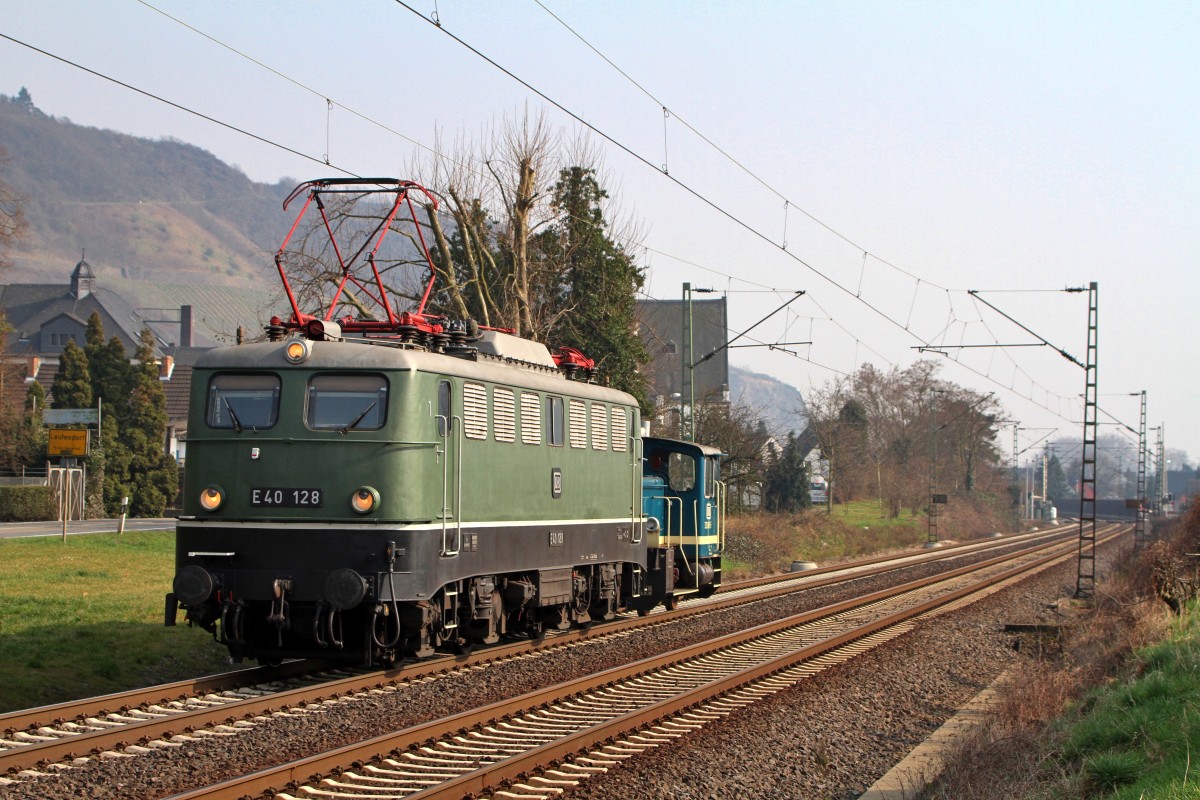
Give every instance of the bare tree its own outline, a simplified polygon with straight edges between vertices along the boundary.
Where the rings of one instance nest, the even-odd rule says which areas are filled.
[[[982,395],[937,378],[937,363],[921,360],[903,369],[895,367],[885,371],[866,364],[852,375],[832,381],[809,398],[810,423],[831,466],[830,495],[844,501],[854,498],[866,464],[870,465],[874,493],[888,516],[897,516],[903,508],[922,509],[929,501],[930,491],[951,484],[957,491],[973,492],[980,472],[988,476],[990,485],[1000,456],[994,442],[1000,405],[989,395]]]
[[[26,395],[22,365],[17,361],[2,357],[7,348],[3,346],[10,331],[4,313],[0,309],[0,465],[10,469],[28,461],[37,449],[36,432],[40,430],[40,408],[25,408]],[[11,267],[7,254],[24,232],[26,224],[21,205],[23,197],[0,176],[0,276]],[[0,169],[10,160],[0,147]],[[30,424],[35,416],[38,421],[36,426]]]
[[[777,451],[769,448],[772,438],[762,421],[762,415],[748,406],[723,402],[714,396],[705,398],[691,410],[695,417],[695,438],[697,442],[718,448],[722,451],[721,468],[722,480],[726,483],[729,506],[732,510],[744,510],[756,498],[761,502],[761,490],[770,461],[777,456]]]
[[[8,252],[24,232],[26,223],[22,209],[23,198],[15,189],[4,180],[0,178],[0,269],[9,268],[10,264],[7,258]],[[4,149],[0,146],[0,167],[4,167],[10,159]]]
[[[852,382],[846,378],[837,378],[811,394],[806,403],[810,426],[817,438],[821,454],[827,465],[828,501],[830,510],[835,500],[852,500],[860,476],[864,446],[865,420],[861,406],[854,396]]]

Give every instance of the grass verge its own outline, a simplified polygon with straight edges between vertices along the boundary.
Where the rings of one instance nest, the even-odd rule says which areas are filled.
[[[225,652],[206,632],[185,627],[165,628],[162,623],[165,593],[170,590],[174,563],[174,533],[165,531],[70,536],[65,543],[53,536],[0,540],[0,712],[43,705],[229,669]]]
[[[1193,601],[1182,615],[1171,620],[1167,639],[1137,651],[1118,680],[1087,693],[1053,732],[1061,740],[1060,757],[1065,768],[1065,779],[1044,796],[1057,797],[1064,791],[1080,796],[1125,800],[1177,800],[1200,797],[1200,767],[1191,765],[1193,753],[1200,754],[1200,633],[1200,605]]]
[[[1101,800],[1179,800],[1200,798],[1200,765],[1193,763],[1200,752],[1200,601],[1190,600],[1176,616],[1152,591],[1145,557],[1100,586],[1092,605],[1079,615],[1058,648],[1036,653],[1003,692],[1003,701],[995,718],[961,743],[938,783],[922,795],[923,800],[1073,800],[1078,797]]]
[[[730,516],[726,522],[727,544],[723,566],[726,580],[789,570],[792,560],[833,562],[917,546],[928,538],[928,521],[923,513],[914,515],[907,510],[890,519],[874,499],[834,505],[832,515],[823,508],[812,508],[796,514],[770,514],[760,513]],[[940,538],[968,539],[982,536],[1002,527],[992,498],[978,495],[972,498],[955,498],[939,525]]]

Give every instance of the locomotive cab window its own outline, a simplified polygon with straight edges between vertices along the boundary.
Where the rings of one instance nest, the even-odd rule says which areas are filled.
[[[670,489],[676,492],[689,492],[696,486],[696,459],[690,455],[673,451],[669,456],[668,465],[668,482]]]
[[[716,485],[719,478],[719,457],[707,457],[705,460],[705,496],[711,498],[716,496]]]
[[[269,374],[227,374],[215,374],[209,382],[206,412],[206,424],[212,429],[255,430],[268,429],[275,425],[278,415],[280,392],[280,380],[278,376]]]
[[[379,375],[345,374],[331,373],[312,376],[308,385],[306,419],[308,427],[317,430],[338,430],[344,433],[351,431],[376,430],[382,428],[386,419],[388,386],[385,378]]]

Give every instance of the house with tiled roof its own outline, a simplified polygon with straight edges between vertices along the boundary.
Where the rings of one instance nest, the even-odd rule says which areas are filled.
[[[29,381],[37,380],[49,394],[63,348],[70,339],[81,347],[85,344],[87,321],[93,312],[100,314],[106,339],[117,335],[130,357],[135,353],[143,329],[149,328],[155,336],[155,356],[166,397],[169,420],[167,450],[179,459],[183,459],[192,366],[201,352],[223,344],[233,344],[245,335],[259,332],[282,302],[277,291],[231,286],[140,281],[109,274],[98,277],[84,256],[72,269],[68,284],[22,283],[0,284],[0,305],[12,330],[5,341],[4,358],[24,376],[26,387],[16,387],[0,381],[0,402],[22,402]]]
[[[6,352],[51,357],[59,355],[70,340],[84,347],[87,321],[93,312],[98,313],[103,324],[106,336],[117,336],[129,353],[135,350],[143,323],[132,306],[121,296],[110,290],[98,288],[94,272],[85,259],[81,259],[72,271],[69,285],[55,284],[11,284],[0,287],[0,304],[12,329],[8,336]]]
[[[24,380],[24,386],[6,385],[3,394],[3,402],[22,402],[29,382],[37,381],[49,396],[62,351],[72,341],[81,348],[86,344],[87,321],[94,312],[100,316],[106,338],[117,337],[130,357],[136,352],[143,329],[150,328],[155,334],[155,355],[167,400],[168,428],[164,448],[179,459],[183,457],[191,368],[199,354],[213,345],[195,347],[193,337],[193,308],[189,305],[180,305],[176,320],[165,320],[167,325],[176,327],[178,333],[169,340],[163,338],[164,321],[160,312],[151,320],[126,295],[98,285],[95,273],[84,257],[72,270],[68,284],[0,284],[0,306],[11,329],[5,342],[5,359]]]

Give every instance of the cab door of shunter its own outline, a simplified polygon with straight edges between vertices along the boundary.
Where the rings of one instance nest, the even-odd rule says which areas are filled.
[[[461,440],[463,433],[463,423],[459,409],[455,408],[453,386],[451,380],[443,379],[438,382],[437,403],[435,414],[438,458],[441,486],[441,507],[437,518],[441,528],[440,555],[444,557],[458,556],[461,545],[462,535],[460,514],[462,494],[461,461]]]

